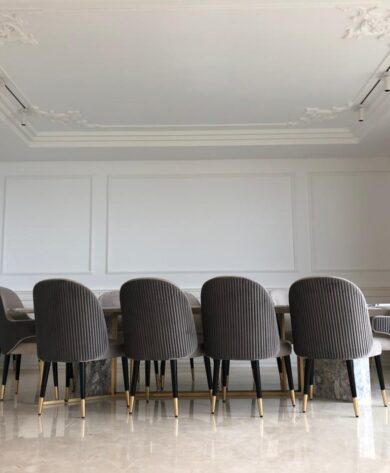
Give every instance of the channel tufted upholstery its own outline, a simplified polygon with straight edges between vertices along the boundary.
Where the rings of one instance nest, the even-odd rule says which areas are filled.
[[[354,370],[354,359],[366,357],[374,357],[384,405],[387,406],[387,397],[381,360],[382,347],[378,341],[374,341],[372,333],[367,305],[363,294],[359,288],[351,282],[344,279],[332,277],[309,277],[295,282],[291,287],[289,293],[290,308],[294,349],[297,355],[306,358],[304,381],[303,412],[306,412],[309,390],[313,391],[314,361],[318,359],[345,360],[347,368],[355,416],[359,417],[359,410]]]
[[[374,340],[380,343],[383,351],[390,351],[390,316],[377,316],[372,318],[371,323],[372,321],[372,327],[374,334]]]
[[[337,359],[344,360],[353,359],[375,355],[370,353],[373,346],[373,339],[367,306],[364,296],[358,287],[347,280],[331,277],[313,277],[299,280],[292,285],[289,293],[290,309],[292,324],[292,332],[294,343],[294,351],[300,356],[312,359]]]
[[[280,345],[276,317],[273,302],[267,291],[259,283],[240,277],[218,277],[208,281],[203,285],[201,293],[202,313],[204,336],[204,348],[207,355],[215,359],[230,360],[259,360],[278,356]]]
[[[42,281],[36,284],[33,291],[36,325],[36,332],[38,348],[38,356],[42,361],[79,362],[86,362],[106,358],[109,346],[108,341],[107,329],[103,312],[98,300],[90,290],[81,284],[66,279],[51,279]]]
[[[23,308],[23,305],[16,293],[9,289],[4,287],[0,287],[0,348],[2,353],[6,354],[12,352],[13,350],[17,350],[17,346],[21,344],[21,342],[29,340],[32,341],[35,334],[35,322],[27,316],[23,314],[9,315],[7,314],[9,310]]]
[[[167,360],[187,357],[196,352],[198,345],[194,321],[190,304],[185,294],[175,285],[165,280],[149,278],[130,280],[121,287],[120,294],[122,312],[126,357],[136,360]]]

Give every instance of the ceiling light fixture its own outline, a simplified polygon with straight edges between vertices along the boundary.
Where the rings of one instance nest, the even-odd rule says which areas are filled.
[[[384,73],[383,78],[384,84],[384,88],[385,92],[390,92],[390,71],[388,70]]]
[[[359,122],[363,122],[364,120],[364,107],[361,105],[360,104],[358,111],[359,109],[359,118],[358,120]]]
[[[22,102],[12,90],[6,83],[6,81],[2,78],[0,78],[0,86],[5,88],[10,95],[16,100],[21,107],[20,114],[21,119],[20,120],[20,125],[24,127],[27,125],[26,115],[28,110],[24,103]]]

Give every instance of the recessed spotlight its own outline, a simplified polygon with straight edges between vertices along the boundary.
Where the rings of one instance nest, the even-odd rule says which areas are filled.
[[[26,111],[24,108],[21,113],[21,118],[20,125],[24,127],[27,125],[26,115]]]
[[[386,71],[383,76],[384,84],[384,88],[385,92],[390,92],[390,71]]]
[[[359,110],[359,117],[358,121],[361,122],[365,121],[364,120],[364,107],[362,106],[360,106],[358,110]]]

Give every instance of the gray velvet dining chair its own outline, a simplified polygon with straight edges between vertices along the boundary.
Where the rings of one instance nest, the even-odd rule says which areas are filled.
[[[74,281],[63,279],[48,279],[35,284],[33,292],[38,358],[44,362],[38,409],[38,416],[42,413],[48,375],[51,363],[65,362],[67,367],[72,363],[79,363],[80,391],[80,407],[81,417],[85,419],[85,368],[87,362],[115,358],[123,355],[123,346],[117,342],[109,342],[104,314],[96,296],[86,287]],[[67,386],[69,386],[69,373],[67,369]]]
[[[222,378],[223,390],[226,386],[226,360],[246,360],[251,362],[252,371],[256,388],[256,393],[259,415],[263,417],[263,410],[262,393],[259,360],[271,358],[284,357],[292,405],[296,404],[290,358],[291,346],[289,342],[281,340],[278,333],[277,321],[273,302],[269,294],[261,285],[256,282],[242,277],[226,276],[211,279],[204,284],[201,291],[201,297],[204,340],[204,350],[206,355],[214,359],[213,390],[212,395],[211,412],[215,413],[220,366],[222,361]]]
[[[195,353],[200,354],[194,321],[190,304],[185,294],[176,286],[168,281],[152,278],[128,280],[121,288],[120,297],[123,320],[125,351],[127,358],[134,360],[134,365],[131,382],[131,387],[127,386],[126,390],[130,390],[129,414],[133,414],[140,361],[144,359],[147,364],[152,360],[170,360],[174,416],[178,417],[178,393],[177,360],[190,357]]]
[[[0,287],[0,351],[4,354],[4,358],[1,390],[0,395],[0,401],[4,400],[5,391],[8,375],[9,367],[11,356],[15,355],[16,359],[15,368],[15,394],[18,394],[20,371],[22,355],[36,355],[37,351],[35,340],[35,322],[24,314],[16,314],[10,315],[9,312],[15,309],[22,309],[24,306],[17,294],[8,288]]]
[[[363,294],[359,288],[351,282],[344,279],[332,277],[312,277],[299,280],[292,285],[289,292],[289,297],[294,345],[294,350],[298,356],[305,358],[303,412],[307,411],[310,379],[313,375],[313,361],[317,359],[342,360],[346,363],[350,384],[355,416],[359,417],[359,409],[354,372],[354,359],[374,357],[380,382],[384,405],[387,406],[387,400],[381,362],[382,349],[380,343],[373,339],[367,305]]]

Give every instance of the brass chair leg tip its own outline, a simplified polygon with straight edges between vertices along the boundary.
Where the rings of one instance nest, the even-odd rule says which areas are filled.
[[[388,400],[386,390],[381,390],[382,397],[383,401],[384,407],[387,407],[388,405]]]
[[[213,395],[212,397],[211,404],[211,414],[214,414],[215,413],[216,403],[216,396]]]
[[[352,399],[353,403],[354,413],[355,413],[355,417],[359,417],[359,405],[357,397]]]
[[[80,410],[80,416],[83,420],[86,416],[85,405],[85,399],[81,399]]]
[[[135,397],[134,396],[130,396],[129,404],[129,408],[128,410],[130,415],[132,415],[134,407],[135,399]]]
[[[307,394],[304,394],[303,399],[303,405],[302,412],[305,413],[306,413],[307,410],[308,396]]]
[[[38,415],[40,416],[42,414],[44,402],[44,398],[42,397],[40,397],[38,403]]]
[[[263,416],[263,405],[262,398],[257,398],[257,402],[259,415],[262,419]]]
[[[179,409],[178,398],[173,398],[173,405],[174,415],[176,419],[179,415]]]

